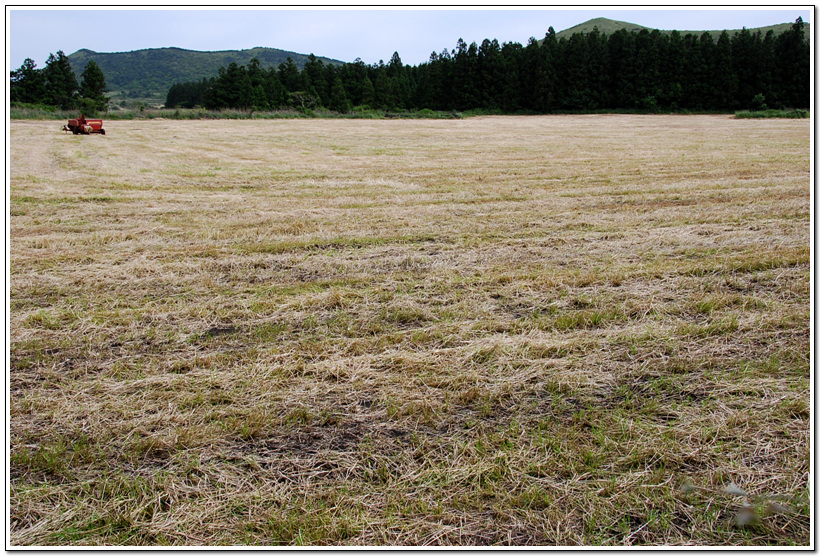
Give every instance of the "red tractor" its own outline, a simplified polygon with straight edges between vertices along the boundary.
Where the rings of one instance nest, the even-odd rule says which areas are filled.
[[[97,133],[105,135],[105,131],[102,127],[103,123],[102,119],[86,119],[83,113],[79,118],[73,119],[69,119],[67,125],[63,126],[63,131],[70,131],[74,134],[88,134]]]

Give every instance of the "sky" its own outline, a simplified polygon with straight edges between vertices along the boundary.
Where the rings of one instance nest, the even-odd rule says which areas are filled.
[[[22,5],[18,7],[6,7],[6,62],[8,71],[19,68],[27,57],[34,60],[38,68],[44,67],[48,56],[60,50],[69,55],[83,48],[99,52],[122,52],[150,48],[175,47],[203,51],[238,50],[256,47],[267,47],[351,62],[358,58],[368,64],[388,61],[396,51],[404,64],[417,65],[428,61],[431,53],[454,49],[458,39],[479,44],[486,38],[526,45],[531,36],[541,40],[551,25],[557,32],[597,17],[603,17],[665,30],[714,30],[750,28],[795,21],[798,16],[812,25],[813,9],[810,5],[725,7],[717,8],[676,6],[672,7],[551,7],[523,6],[514,8],[482,6],[438,8],[432,7],[312,7],[298,6],[286,8],[252,6],[247,8],[205,6],[138,9],[112,6],[71,9]]]

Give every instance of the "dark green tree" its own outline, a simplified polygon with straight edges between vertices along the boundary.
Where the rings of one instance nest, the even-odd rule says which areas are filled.
[[[546,113],[551,111],[553,107],[555,82],[553,73],[554,69],[551,57],[552,50],[555,46],[554,35],[549,40],[545,37],[544,41],[540,43],[532,36],[522,54],[523,60],[520,75],[520,92],[523,109]]]
[[[738,106],[737,99],[737,77],[732,59],[731,40],[727,31],[723,31],[720,35],[713,51],[711,69],[710,81],[712,88],[712,109],[733,109]]]
[[[775,75],[777,63],[775,56],[775,40],[773,31],[769,30],[761,40],[758,64],[758,94],[763,95],[769,102],[777,103],[777,96],[775,79]]]
[[[334,111],[341,113],[348,113],[353,107],[347,97],[341,78],[337,76],[334,81],[332,87],[329,108]]]
[[[192,108],[202,105],[204,96],[206,92],[211,85],[212,79],[204,78],[201,81],[195,82],[178,83],[171,86],[166,96],[165,105],[166,108],[175,108],[179,107],[186,108]]]
[[[10,76],[9,99],[11,103],[30,103],[34,104],[46,102],[46,96],[45,78],[42,70],[37,69],[34,61],[30,58],[26,58],[20,68],[11,72]]]
[[[246,110],[253,108],[253,90],[251,78],[245,66],[240,66],[235,63],[229,64],[228,78],[229,86],[233,87],[232,97],[235,99],[230,107]]]
[[[701,110],[707,109],[712,106],[713,92],[709,81],[711,77],[711,70],[710,65],[713,61],[712,57],[714,48],[714,41],[709,33],[705,32],[698,36],[694,34],[688,34],[683,38],[686,45],[686,54],[685,69],[683,81],[684,95],[683,106],[690,109]]]
[[[410,80],[404,65],[402,62],[398,52],[394,52],[385,69],[392,91],[394,108],[406,108],[410,95]]]
[[[810,101],[810,59],[809,44],[805,37],[803,18],[798,17],[790,30],[781,34],[778,38],[775,45],[775,57],[778,62],[775,75],[780,87],[780,103],[784,106],[792,108],[808,108]]]
[[[634,61],[637,107],[653,111],[657,109],[659,99],[663,94],[660,68],[661,64],[660,39],[661,35],[658,30],[649,31],[643,29],[635,35],[635,57]]]
[[[248,82],[246,86],[248,87],[247,96],[247,107],[256,110],[265,110],[270,108],[269,103],[265,89],[266,73],[262,70],[260,61],[256,57],[250,60],[246,70]]]
[[[760,88],[760,68],[762,41],[759,33],[752,34],[744,27],[740,32],[733,35],[731,42],[732,62],[733,72],[737,80],[737,95],[735,101],[736,107],[750,108],[752,100],[756,95],[761,93]]]
[[[661,66],[661,77],[663,94],[661,101],[664,105],[672,109],[677,109],[683,106],[684,98],[683,82],[685,73],[684,68],[686,61],[686,48],[684,39],[678,31],[673,31],[667,40],[665,53],[661,55],[664,62]]]
[[[389,76],[385,66],[382,64],[377,71],[376,79],[373,84],[375,92],[375,101],[377,106],[386,110],[394,110],[398,108],[398,98],[397,91],[398,89],[397,78]]]
[[[501,82],[499,86],[500,103],[500,107],[504,112],[513,113],[520,110],[523,104],[522,89],[522,81],[521,77],[523,58],[523,47],[518,43],[504,43],[501,49],[501,63],[500,68],[501,74],[500,78]]]
[[[236,108],[241,107],[241,102],[246,99],[250,101],[250,81],[244,68],[232,61],[227,68],[223,67],[219,69],[217,77],[212,81],[211,85],[205,95],[203,101],[204,106],[210,110],[216,110],[226,108]],[[247,90],[245,90],[244,83],[240,83],[240,74],[244,74],[247,84]]]
[[[362,91],[361,104],[366,106],[375,107],[376,103],[376,97],[375,88],[368,74],[364,78],[362,87]]]
[[[287,101],[287,94],[276,69],[272,67],[268,69],[265,75],[264,84],[264,89],[269,108],[274,109],[278,109],[285,105]]]
[[[428,62],[419,67],[417,85],[413,97],[413,102],[417,106],[434,110],[454,110],[454,104],[452,96],[452,61],[449,50],[445,49],[439,54],[432,52]]]
[[[596,26],[590,34],[575,33],[566,41],[561,41],[561,62],[560,66],[561,76],[560,82],[563,86],[561,90],[562,103],[564,108],[572,110],[587,110],[599,108],[602,98],[602,84],[604,68],[604,47],[601,41],[601,35]]]
[[[106,110],[108,100],[105,95],[107,88],[104,75],[102,71],[94,60],[90,60],[84,69],[81,75],[81,81],[79,89],[79,94],[88,111],[91,113]]]
[[[314,104],[317,106],[322,105],[322,99],[319,95],[310,74],[303,70],[300,75],[301,77],[301,86],[298,92],[304,93],[314,99]]]
[[[301,73],[302,77],[302,85],[301,89],[318,98],[323,106],[327,106],[329,102],[329,90],[325,87],[324,63],[311,53]]]
[[[280,81],[287,92],[293,92],[299,90],[301,84],[300,71],[294,60],[290,57],[288,57],[285,62],[280,63],[278,67],[278,73]]]
[[[363,104],[362,97],[363,95],[364,81],[367,76],[367,67],[361,59],[357,58],[353,63],[345,64],[339,69],[339,76],[342,80],[347,96],[353,105],[359,105]]]
[[[503,103],[503,89],[505,75],[504,60],[501,52],[501,48],[497,40],[484,39],[478,49],[477,56],[476,70],[477,74],[476,79],[476,107],[487,109],[498,109]]]
[[[43,73],[46,91],[46,103],[64,109],[68,109],[75,108],[77,103],[77,95],[79,87],[74,73],[72,69],[67,56],[62,51],[58,51],[56,55],[50,54],[47,60]]]
[[[453,88],[454,102],[457,110],[468,110],[480,106],[478,65],[478,47],[474,41],[468,46],[464,40],[459,38],[453,57]]]
[[[589,81],[589,89],[592,102],[589,108],[597,108],[606,106],[607,96],[606,85],[608,81],[608,64],[606,47],[608,39],[605,34],[603,34],[595,27],[592,32],[587,35],[587,47],[590,53],[587,61],[590,74]]]
[[[608,37],[607,43],[608,81],[607,87],[609,95],[608,108],[634,108],[639,100],[637,89],[637,81],[635,47],[635,34],[629,32],[624,29],[620,29]]]

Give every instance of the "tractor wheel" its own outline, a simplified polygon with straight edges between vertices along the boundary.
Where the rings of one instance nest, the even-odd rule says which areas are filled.
[[[106,133],[104,129],[100,129],[100,133],[101,135],[105,135],[105,133]]]

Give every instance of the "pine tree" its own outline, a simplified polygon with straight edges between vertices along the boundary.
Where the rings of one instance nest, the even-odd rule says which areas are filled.
[[[474,41],[468,46],[463,40],[459,38],[454,56],[453,86],[456,109],[461,110],[469,110],[480,106],[480,100],[477,93],[480,87],[477,68],[478,48]]]
[[[352,107],[350,102],[347,97],[344,88],[341,78],[337,76],[334,80],[331,91],[331,96],[329,106],[330,109],[340,113],[345,113],[350,111]]]
[[[712,73],[710,77],[710,82],[713,88],[713,108],[722,109],[734,109],[737,105],[737,80],[732,61],[731,39],[725,29],[719,37],[714,49],[713,56]]]
[[[107,90],[104,74],[94,60],[90,60],[81,74],[81,81],[79,89],[79,95],[84,101],[85,106],[92,113],[99,111],[105,110],[108,100],[104,94]]]
[[[279,79],[287,92],[294,92],[300,89],[301,82],[299,69],[292,58],[288,57],[285,62],[279,64],[278,69]]]
[[[394,52],[386,67],[386,72],[388,77],[389,85],[391,89],[393,106],[396,108],[406,108],[410,96],[409,87],[409,80],[403,64],[398,52]]]
[[[325,88],[324,69],[324,63],[311,53],[301,73],[303,82],[302,89],[311,95],[316,97],[321,105],[326,106],[329,102],[329,91]]]
[[[783,33],[779,36],[775,46],[775,53],[778,64],[776,74],[780,89],[781,102],[784,106],[792,108],[805,108],[809,106],[810,100],[810,64],[809,45],[804,35],[804,23],[799,16],[789,31]]]
[[[339,76],[342,81],[347,96],[353,105],[358,105],[362,104],[362,99],[364,80],[367,75],[367,67],[360,58],[356,58],[353,63],[343,64],[339,70]]]
[[[691,47],[687,57],[687,82],[685,89],[687,98],[686,103],[689,108],[701,110],[713,108],[715,100],[714,90],[711,84],[712,66],[714,62],[714,42],[711,35],[707,32],[703,32],[699,37],[692,35],[686,35],[691,38]]]
[[[660,34],[658,30],[649,31],[643,29],[635,36],[635,70],[638,106],[650,110],[656,110],[657,102],[662,90],[660,75],[660,66],[661,62],[659,49],[660,41]]]
[[[773,102],[777,103],[777,96],[775,88],[774,77],[776,66],[776,62],[774,50],[774,32],[770,29],[764,37],[760,46],[759,74],[758,76],[759,94],[764,95],[765,101]]]
[[[560,82],[563,86],[561,95],[563,107],[572,110],[582,110],[596,107],[591,80],[595,77],[590,69],[591,65],[591,53],[586,35],[582,33],[575,33],[566,41],[561,41],[562,49],[561,63],[562,69]]]
[[[673,109],[680,108],[684,100],[684,95],[682,82],[684,78],[684,69],[686,54],[684,40],[678,31],[673,31],[669,37],[665,55],[662,56],[665,62],[661,67],[661,75],[663,91],[663,103]]]
[[[254,57],[249,63],[246,71],[249,82],[248,101],[248,108],[259,110],[264,110],[269,108],[269,104],[264,86],[266,74],[261,68],[260,60]]]
[[[398,107],[397,82],[396,78],[388,75],[383,65],[378,71],[375,82],[373,85],[375,90],[375,100],[377,106],[386,110],[394,110]]]
[[[362,97],[361,101],[362,105],[371,107],[375,107],[376,101],[375,88],[369,76],[365,75],[362,87]]]
[[[500,93],[500,105],[502,110],[506,112],[511,113],[518,111],[522,106],[521,74],[523,58],[523,47],[517,43],[504,43],[501,50],[502,59]]]
[[[476,98],[477,106],[486,109],[496,109],[501,106],[502,102],[503,81],[504,77],[503,60],[501,49],[497,40],[484,39],[478,49],[476,69],[477,77],[476,82],[478,87]]]
[[[10,79],[10,102],[29,103],[35,104],[46,102],[46,97],[45,78],[42,70],[37,69],[34,61],[30,58],[26,58],[20,68],[11,72]]]
[[[609,108],[634,108],[639,100],[636,88],[637,75],[635,65],[635,34],[629,32],[624,29],[620,29],[608,37],[607,46],[608,76],[608,88],[610,97]]]
[[[266,73],[264,81],[264,88],[268,106],[272,109],[277,109],[285,105],[286,101],[286,92],[281,82],[276,68],[270,67]]]
[[[70,65],[68,58],[62,51],[58,51],[56,55],[50,54],[46,62],[46,66],[43,71],[46,91],[46,103],[65,109],[75,108],[77,101],[77,94],[79,87],[74,73]]]
[[[733,72],[737,77],[737,90],[736,107],[750,108],[754,97],[761,92],[758,84],[761,42],[759,32],[753,35],[745,27],[732,37],[732,52]]]

